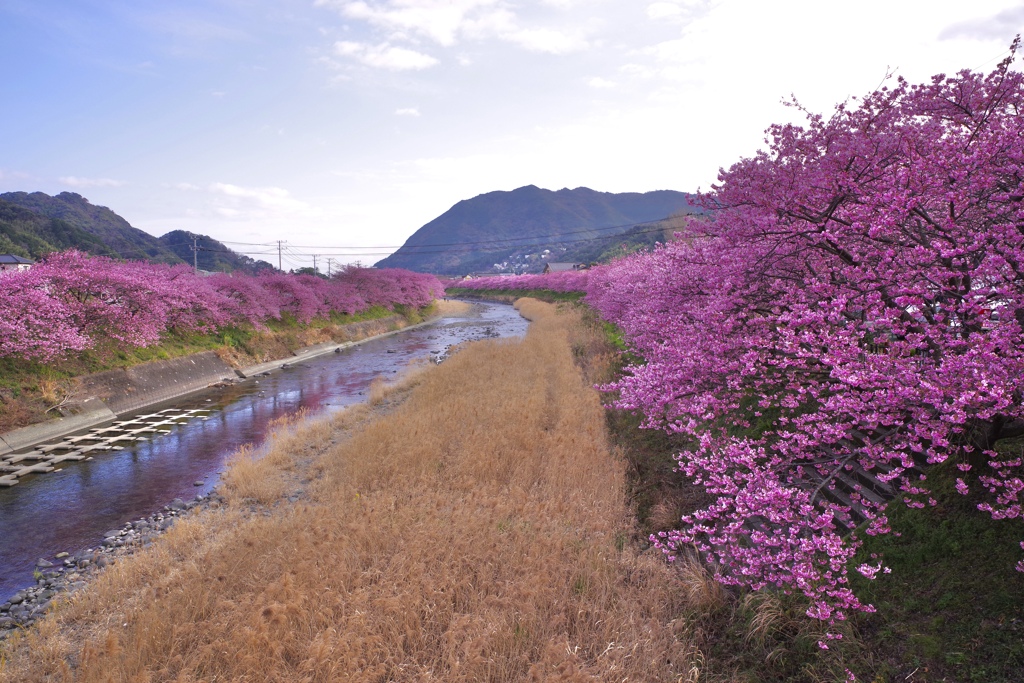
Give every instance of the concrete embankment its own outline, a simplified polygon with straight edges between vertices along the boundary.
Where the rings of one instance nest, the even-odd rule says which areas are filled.
[[[156,361],[82,377],[77,404],[79,413],[20,428],[0,435],[0,456],[27,449],[41,443],[107,424],[119,417],[137,412],[205,390],[213,385],[242,380],[274,371],[295,363],[432,323],[434,318],[425,322],[350,341],[321,343],[292,351],[289,356],[239,368],[232,367],[214,352],[209,351],[169,360]],[[388,318],[351,324],[347,332],[356,338],[364,334],[374,325],[397,325],[402,319],[399,315]]]
[[[83,402],[84,411],[75,415],[54,419],[46,422],[17,429],[0,435],[0,456],[33,446],[38,443],[97,426],[114,420],[116,416],[103,402],[97,399],[88,399]]]
[[[344,349],[359,345],[369,341],[383,338],[427,325],[435,321],[434,318],[424,322],[383,333],[359,340],[339,343],[329,342],[315,345],[295,351],[293,356],[275,360],[235,370],[238,376],[244,378],[249,378],[277,370],[292,364],[330,353],[339,352]]]

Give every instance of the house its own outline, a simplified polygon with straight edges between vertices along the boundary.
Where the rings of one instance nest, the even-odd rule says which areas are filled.
[[[29,270],[35,261],[11,254],[0,254],[0,273],[11,271],[20,271]]]
[[[545,274],[556,272],[560,272],[578,270],[584,270],[587,268],[586,264],[578,263],[568,263],[550,262],[545,265],[543,272]]]

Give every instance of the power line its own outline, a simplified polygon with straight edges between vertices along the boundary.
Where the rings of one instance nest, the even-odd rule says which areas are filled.
[[[344,250],[324,252],[302,252],[291,250],[286,252],[296,258],[309,258],[313,256],[349,257],[387,255],[393,253],[393,248],[386,251],[350,251]],[[428,254],[450,253],[462,251],[481,251],[468,248],[473,244],[466,244],[463,249],[447,248],[429,249],[425,248],[412,251],[417,255]],[[621,236],[621,233],[590,238],[585,238],[570,240],[560,240],[558,244],[572,244],[589,242],[604,239],[610,239]],[[504,247],[497,243],[489,249],[482,251],[496,251],[510,248],[536,246],[544,246],[552,243],[549,239],[531,244],[511,245]],[[657,228],[648,230],[630,232],[630,236],[661,233],[667,228]],[[372,249],[372,247],[366,247],[358,249]],[[423,245],[433,247],[438,245]],[[535,238],[539,240],[544,238]]]
[[[549,241],[539,241],[531,244],[503,245],[496,243],[485,249],[472,249],[469,244],[461,248],[413,249],[405,248],[405,253],[412,253],[416,255],[481,251],[487,252],[502,251],[508,249],[537,246],[545,246],[553,243]],[[288,253],[297,258],[309,258],[313,256],[350,257],[388,255],[396,251],[390,248],[385,251],[330,251],[306,252],[292,251]],[[571,240],[561,240],[556,244],[577,244],[625,236],[621,234],[615,234],[596,237]],[[662,233],[666,228],[658,228],[649,230],[630,232],[630,236]],[[260,253],[258,252],[236,252],[240,253]],[[371,249],[371,247],[366,247],[358,249]]]
[[[389,250],[387,251],[368,252],[369,254],[388,253],[393,250],[402,249],[408,250],[413,249],[458,246],[468,246],[492,244],[504,244],[525,241],[539,241],[545,243],[557,240],[559,237],[625,229],[658,223],[669,220],[670,216],[664,218],[611,226],[575,229],[543,236],[514,237],[446,243],[435,243],[415,245],[410,244],[386,246],[376,245],[364,247],[341,246],[335,245],[291,245],[296,248],[307,249],[338,249],[342,250],[365,249]],[[236,244],[248,246],[269,246],[265,244],[235,242],[223,240],[223,244]],[[588,241],[596,238],[588,238],[582,241]],[[664,229],[659,227],[655,231]]]

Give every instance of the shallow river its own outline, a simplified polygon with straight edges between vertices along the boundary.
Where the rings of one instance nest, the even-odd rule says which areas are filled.
[[[179,497],[186,500],[213,489],[228,457],[242,444],[262,442],[270,421],[305,407],[311,412],[332,411],[365,400],[369,385],[374,378],[392,376],[415,360],[440,357],[452,345],[481,338],[525,335],[527,323],[509,305],[477,304],[474,316],[446,319],[425,327],[368,342],[338,353],[307,360],[274,373],[180,401],[175,407],[212,409],[208,416],[171,427],[171,432],[117,451],[100,453],[91,461],[62,463],[60,472],[26,476],[16,487],[0,488],[0,600],[33,582],[35,561],[65,551],[72,553],[99,545],[105,531],[147,516]]]

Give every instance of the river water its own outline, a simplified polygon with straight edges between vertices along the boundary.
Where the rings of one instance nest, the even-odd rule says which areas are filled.
[[[270,421],[304,408],[312,412],[334,411],[364,400],[373,379],[393,376],[412,362],[440,357],[454,344],[490,337],[523,336],[528,323],[509,305],[478,303],[466,318],[447,318],[427,326],[372,341],[343,351],[307,360],[273,373],[181,401],[174,407],[210,409],[209,414],[172,427],[170,432],[120,450],[100,453],[91,461],[62,463],[63,471],[24,477],[16,487],[0,488],[0,599],[34,583],[32,573],[39,558],[51,559],[62,550],[73,553],[98,545],[106,531],[151,514],[176,498],[189,499],[209,492],[215,485],[228,457],[243,444],[259,444],[264,438]]]

